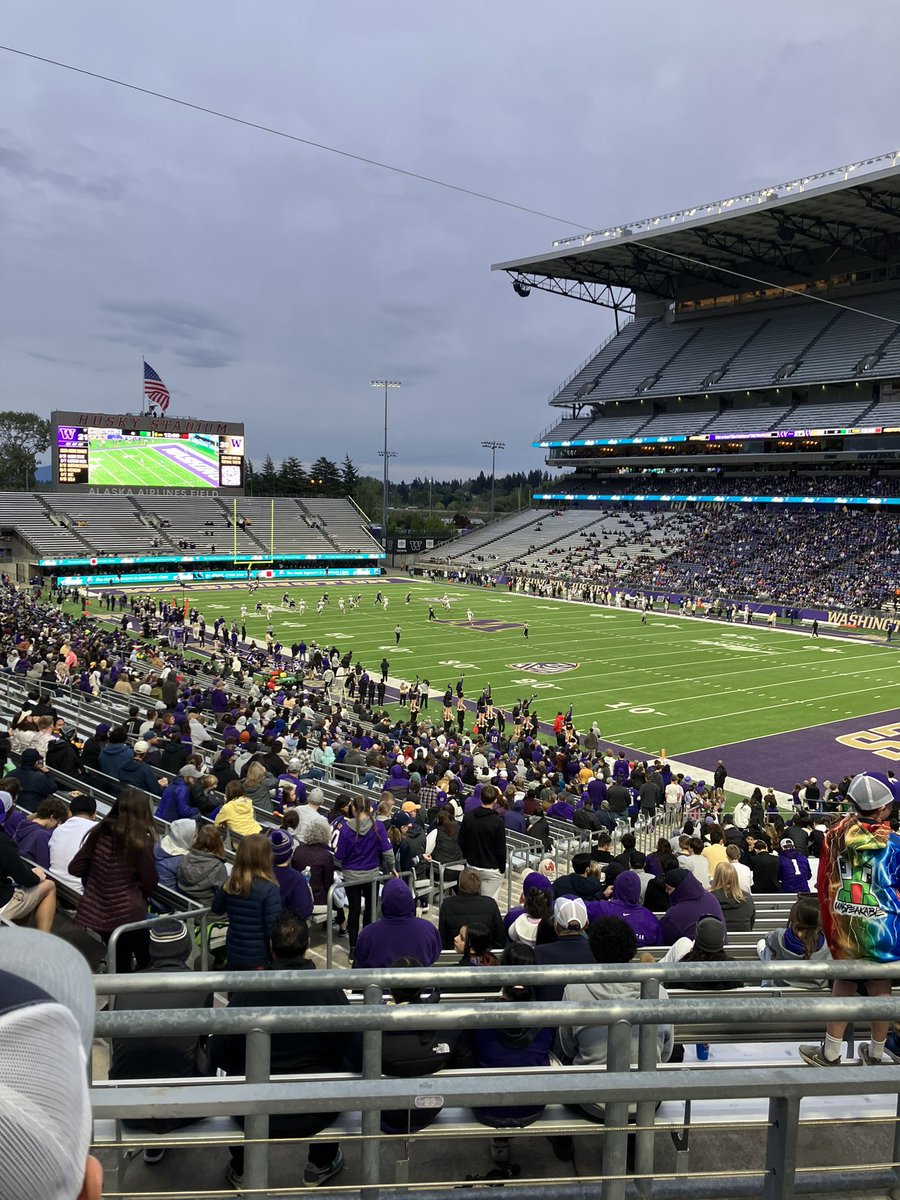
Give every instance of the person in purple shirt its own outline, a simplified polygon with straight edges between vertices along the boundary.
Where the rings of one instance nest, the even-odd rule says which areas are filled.
[[[434,965],[441,952],[441,940],[437,929],[428,921],[415,916],[416,902],[405,880],[391,879],[385,884],[382,895],[380,918],[360,931],[356,945],[354,966],[358,968],[389,967],[399,956],[413,956],[426,966]]]
[[[560,796],[551,806],[546,813],[548,817],[562,821],[571,822],[575,813],[574,807],[566,800],[564,796]]]
[[[670,906],[660,922],[664,943],[671,946],[681,937],[693,938],[697,923],[702,917],[709,916],[714,917],[724,925],[724,917],[718,901],[710,892],[706,891],[694,875],[683,867],[667,871],[663,878],[666,891],[669,896]]]
[[[631,927],[637,939],[638,947],[661,945],[665,943],[660,922],[656,916],[642,905],[640,899],[641,886],[639,878],[635,872],[627,870],[619,874],[614,881],[611,900],[595,903],[596,911],[591,914],[592,921],[598,917],[618,917]]]
[[[479,784],[470,796],[468,796],[464,802],[463,809],[464,814],[481,808],[481,785]]]
[[[283,829],[270,829],[267,835],[272,844],[275,874],[279,887],[283,909],[295,913],[304,920],[312,915],[314,904],[313,897],[306,878],[303,873],[292,866],[291,861],[296,847],[290,835]]]
[[[524,812],[524,800],[520,798],[511,800],[511,806],[506,810],[502,814],[504,822],[508,830],[515,832],[524,834],[527,829],[527,824]]]
[[[22,821],[16,826],[13,838],[20,854],[46,869],[50,869],[50,839],[53,831],[69,817],[69,809],[63,801],[53,796],[49,796],[42,801],[33,816]]]
[[[396,763],[390,768],[389,777],[385,782],[382,790],[385,792],[398,791],[407,792],[409,782],[402,764]]]
[[[613,776],[615,781],[620,784],[627,785],[631,772],[630,766],[624,752],[621,752],[613,764]]]
[[[607,787],[606,782],[602,779],[596,777],[588,781],[586,792],[587,798],[596,811],[602,803],[607,797]]]

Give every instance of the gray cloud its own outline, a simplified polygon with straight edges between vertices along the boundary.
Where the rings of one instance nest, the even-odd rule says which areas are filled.
[[[380,473],[382,407],[368,380],[388,375],[405,383],[390,399],[391,475],[467,474],[490,468],[482,437],[506,441],[497,469],[543,466],[530,441],[553,418],[546,397],[613,327],[608,311],[537,293],[522,302],[489,263],[545,250],[567,226],[444,191],[35,63],[4,57],[0,74],[0,113],[15,113],[14,135],[0,135],[0,400],[47,412],[63,394],[115,411],[140,400],[139,354],[146,354],[172,391],[172,411],[246,420],[251,456],[352,457],[361,468]],[[251,24],[216,0],[161,0],[149,9],[100,0],[87,8],[62,0],[14,0],[4,8],[5,41],[572,219],[596,227],[665,212],[889,149],[895,141],[897,27],[894,0],[849,6],[842,0],[758,0],[748,7],[708,0],[681,7],[643,0],[624,7],[570,0],[551,6],[531,0],[459,0],[451,7],[392,0],[385,6],[350,0],[341,8],[257,0]]]
[[[184,348],[176,348],[175,353],[180,362],[192,367],[209,369],[226,367],[235,361],[235,357],[221,350],[198,346],[192,346]]]
[[[90,178],[50,167],[41,163],[37,155],[5,140],[8,135],[0,131],[0,163],[0,172],[16,181],[32,185],[46,185],[52,189],[97,200],[114,200],[120,197],[124,190],[124,180],[107,177]]]
[[[123,317],[137,332],[150,336],[164,336],[189,339],[203,337],[209,334],[234,336],[234,329],[215,313],[192,306],[170,301],[109,301],[102,304],[103,311]]]

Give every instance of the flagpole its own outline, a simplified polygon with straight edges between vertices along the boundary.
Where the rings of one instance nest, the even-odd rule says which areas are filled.
[[[141,388],[141,401],[140,416],[144,415],[145,392],[144,385],[144,373],[145,361],[142,356]]]

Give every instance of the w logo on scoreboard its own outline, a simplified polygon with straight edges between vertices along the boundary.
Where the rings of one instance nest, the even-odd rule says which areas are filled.
[[[78,440],[79,427],[62,426],[58,426],[58,436],[57,440],[59,445],[67,445]]]

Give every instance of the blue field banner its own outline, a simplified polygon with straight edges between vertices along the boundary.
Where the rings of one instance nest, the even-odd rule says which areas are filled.
[[[216,562],[225,563],[245,562],[250,563],[266,560],[265,554],[261,551],[255,554],[197,554],[137,556],[113,556],[40,558],[37,565],[45,567],[116,565],[130,565],[162,563]],[[287,562],[300,561],[363,561],[386,558],[385,552],[372,550],[372,552],[334,553],[277,553],[274,560]]]
[[[175,583],[247,581],[248,571],[222,571],[155,572],[76,576],[58,576],[56,582],[61,585],[80,587],[94,587],[177,582]],[[257,569],[250,572],[250,577],[261,582],[279,579],[320,578],[336,579],[350,577],[379,576],[383,573],[381,567],[347,568],[315,569],[287,568],[283,569]]]
[[[774,496],[698,494],[570,493],[537,493],[531,498],[536,501],[567,502],[583,501],[590,502],[626,501],[631,502],[745,504],[836,505],[869,506],[875,507],[900,505],[900,498],[795,496]]]

